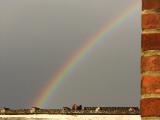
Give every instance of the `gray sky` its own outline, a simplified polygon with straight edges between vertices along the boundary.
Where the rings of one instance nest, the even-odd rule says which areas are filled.
[[[0,97],[0,107],[6,106],[13,108],[26,108],[31,107],[32,102],[44,85],[73,52],[82,46],[88,36],[92,35],[98,31],[104,23],[109,22],[122,13],[130,6],[137,1],[139,1],[139,9],[122,24],[109,35],[104,38],[106,40],[90,53],[88,58],[83,60],[83,63],[74,70],[74,74],[67,76],[64,82],[59,87],[45,107],[56,108],[64,106],[70,106],[74,103],[82,104],[84,106],[139,106],[140,92],[140,30],[141,32],[140,23],[140,18],[141,4],[139,0],[134,1],[132,0],[57,0],[0,0]]]

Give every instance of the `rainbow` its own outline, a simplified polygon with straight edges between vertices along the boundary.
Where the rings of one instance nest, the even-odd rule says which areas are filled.
[[[59,69],[53,76],[53,78],[48,81],[44,87],[45,88],[42,88],[32,105],[35,106],[39,107],[43,107],[47,105],[47,101],[48,102],[50,98],[56,90],[65,79],[65,77],[69,75],[73,70],[85,57],[91,51],[99,44],[99,42],[103,40],[102,38],[108,34],[123,23],[132,13],[137,10],[139,2],[135,2],[137,3],[132,4],[129,8],[125,10],[125,12],[115,18],[114,19],[114,20],[109,23],[108,22],[101,27],[97,32],[87,39],[85,43],[75,52],[70,57]]]

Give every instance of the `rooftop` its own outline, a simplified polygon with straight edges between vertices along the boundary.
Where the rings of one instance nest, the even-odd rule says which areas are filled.
[[[80,107],[80,108],[73,106],[72,108],[66,107],[64,107],[60,109],[43,109],[35,107],[33,107],[30,109],[17,109],[1,108],[0,111],[0,115],[23,115],[40,114],[56,114],[73,115],[138,115],[140,114],[139,109],[138,107],[83,107],[85,108]]]

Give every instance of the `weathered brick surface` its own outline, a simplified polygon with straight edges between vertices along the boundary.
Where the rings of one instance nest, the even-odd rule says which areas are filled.
[[[143,51],[144,50],[160,50],[160,33],[154,33],[150,34],[142,34],[142,43],[141,43]]]
[[[156,9],[160,8],[160,0],[142,0],[142,4],[143,4],[142,8],[143,10],[146,9]]]
[[[150,56],[148,57],[142,57],[141,60],[141,72],[150,71],[160,71],[160,56]]]
[[[141,70],[142,74],[141,83],[141,103],[140,107],[142,119],[147,120],[157,120],[157,118],[160,120],[160,78],[159,74],[160,68],[160,0],[142,0],[142,11],[143,9],[142,16],[142,34],[141,47],[143,52],[141,59]],[[156,117],[156,119],[152,119],[154,118],[152,117]],[[149,74],[144,74],[144,73],[148,73]]]
[[[146,99],[142,99],[141,102],[141,115],[142,117],[153,116],[151,117],[156,116],[160,116],[160,98],[148,98]]]
[[[142,77],[141,88],[142,88],[141,91],[142,94],[149,94],[147,93],[151,94],[150,93],[156,94],[160,94],[160,76],[155,77],[157,76],[152,77],[154,76],[144,76]]]
[[[142,29],[147,29],[160,28],[160,13],[159,13],[153,12],[155,13],[146,14],[142,14]]]

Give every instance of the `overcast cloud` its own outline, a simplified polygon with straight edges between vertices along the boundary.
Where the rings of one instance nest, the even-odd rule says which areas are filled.
[[[54,107],[58,108],[64,106],[70,106],[74,103],[82,104],[84,106],[139,106],[140,92],[140,30],[141,32],[140,21],[141,4],[139,0],[71,0],[0,0],[0,97],[0,107],[23,108],[31,107],[31,104],[39,92],[44,86],[44,85],[73,52],[82,46],[88,36],[91,36],[102,27],[103,24],[112,20],[118,15],[122,14],[126,9],[137,1],[139,1],[139,7],[132,15],[128,17],[124,23],[120,25],[110,34],[105,37],[106,40],[95,49],[89,53],[89,56],[82,61],[81,65],[74,69],[74,74],[68,75],[63,83],[59,87],[48,102],[46,107]]]

